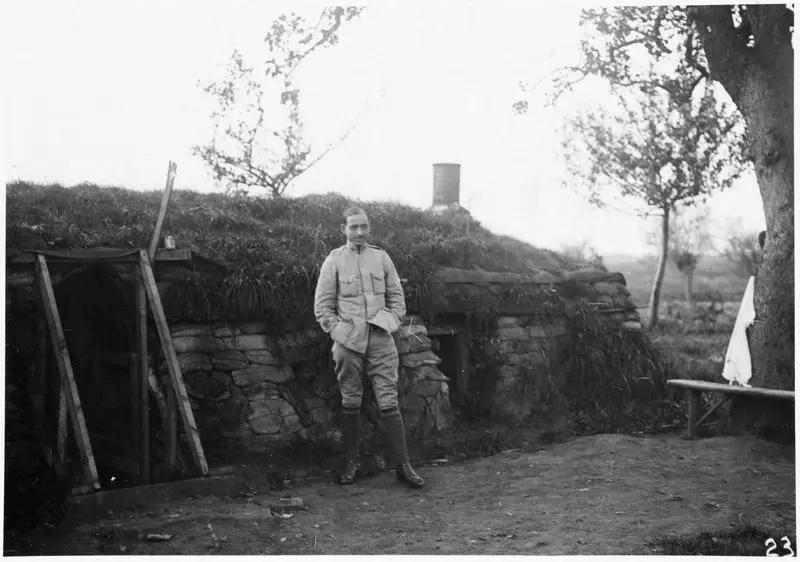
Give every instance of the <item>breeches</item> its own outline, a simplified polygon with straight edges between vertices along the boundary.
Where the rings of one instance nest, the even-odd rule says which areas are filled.
[[[397,385],[399,360],[394,340],[391,334],[380,328],[368,325],[368,342],[365,354],[360,354],[337,343],[333,344],[332,352],[338,384],[342,398],[342,407],[350,409],[360,408],[363,394],[362,379],[365,374],[370,378],[378,406],[382,410],[397,407]]]

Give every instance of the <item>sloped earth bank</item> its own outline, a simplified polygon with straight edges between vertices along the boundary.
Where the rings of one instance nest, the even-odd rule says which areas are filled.
[[[743,524],[773,530],[779,549],[783,534],[795,539],[795,487],[794,448],[750,437],[717,437],[688,441],[676,434],[639,437],[606,434],[579,438],[528,452],[510,451],[490,457],[421,467],[428,484],[422,490],[410,490],[397,483],[389,471],[346,487],[331,484],[327,478],[301,480],[284,492],[259,493],[233,498],[194,497],[114,514],[96,521],[61,526],[21,542],[7,554],[380,554],[654,554],[661,552],[654,540],[668,536],[693,536],[705,531],[723,534]],[[302,497],[307,507],[286,518],[275,517],[267,506],[287,495]],[[146,542],[148,533],[173,535],[167,542]]]

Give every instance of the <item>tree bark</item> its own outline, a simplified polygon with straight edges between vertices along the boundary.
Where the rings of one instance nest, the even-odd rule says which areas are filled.
[[[792,13],[783,5],[747,5],[747,15],[754,38],[754,46],[747,47],[745,41],[734,31],[729,6],[706,6],[689,8],[689,14],[700,35],[713,78],[723,85],[742,114],[747,125],[750,148],[766,216],[767,236],[763,260],[756,277],[754,299],[756,321],[752,327],[750,345],[753,370],[751,385],[785,389],[794,389],[794,251],[793,152],[793,54],[789,27],[792,23]]]
[[[684,278],[684,294],[686,303],[691,306],[693,303],[693,281],[694,267],[686,267],[683,272]]]
[[[661,290],[668,256],[669,242],[669,223],[670,209],[665,207],[662,222],[662,230],[661,253],[651,291],[648,310],[648,328],[653,329],[658,323],[658,312]]]

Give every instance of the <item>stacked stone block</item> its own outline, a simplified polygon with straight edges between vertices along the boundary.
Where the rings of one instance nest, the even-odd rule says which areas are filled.
[[[431,349],[431,342],[427,335],[427,330],[418,317],[411,316],[401,327],[395,336],[400,362],[398,385],[400,407],[408,430],[423,435],[446,428],[452,420],[452,415],[447,378],[437,367],[442,361]]]
[[[562,344],[568,336],[567,320],[563,317],[521,316],[500,316],[496,322],[496,327],[487,334],[487,342],[481,355],[484,362],[479,369],[485,373],[494,373],[494,387],[489,391],[491,412],[500,417],[520,420],[538,411],[546,410],[551,406],[550,399],[556,395],[559,384],[558,374],[554,367]]]
[[[267,335],[266,325],[261,322],[233,326],[176,325],[172,327],[173,342],[200,431],[205,440],[234,442],[251,450],[261,450],[297,440],[311,441],[339,437],[335,414],[340,406],[340,399],[330,356],[331,343],[327,335],[315,328],[274,336]],[[443,429],[451,419],[447,379],[436,367],[441,361],[433,352],[424,326],[410,318],[395,336],[400,359],[399,380],[399,401],[409,429],[423,433]],[[165,366],[162,362],[160,370],[165,375]]]
[[[623,275],[590,269],[556,272],[534,272],[530,274],[505,273],[442,268],[436,278],[437,290],[446,297],[443,312],[453,315],[475,314],[483,308],[495,311],[498,315],[494,327],[481,333],[474,333],[472,360],[475,373],[470,390],[494,414],[507,419],[519,420],[558,404],[564,382],[558,358],[570,336],[570,322],[582,307],[588,307],[608,320],[612,329],[641,330],[639,315],[627,289]],[[527,288],[543,298],[534,300],[508,298],[509,294]]]

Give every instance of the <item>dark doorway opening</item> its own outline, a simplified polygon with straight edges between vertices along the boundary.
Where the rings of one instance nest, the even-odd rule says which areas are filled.
[[[133,324],[135,305],[132,285],[104,265],[91,265],[80,269],[62,280],[55,288],[56,299],[69,355],[102,488],[111,488],[134,485],[138,476],[136,449],[133,439],[132,412],[133,408],[130,384],[134,328]],[[49,358],[47,362],[47,414],[51,427],[57,427],[58,421],[60,375],[48,347]],[[67,441],[70,473],[81,474],[74,438],[70,437]]]
[[[459,406],[466,404],[469,394],[469,383],[471,367],[469,357],[469,333],[452,329],[438,329],[433,326],[428,332],[432,345],[432,349],[442,361],[438,369],[447,377],[450,397],[452,403]]]

